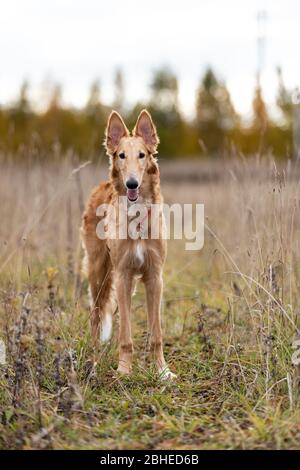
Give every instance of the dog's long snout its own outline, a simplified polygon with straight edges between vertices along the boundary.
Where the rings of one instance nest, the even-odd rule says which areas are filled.
[[[133,189],[133,190],[138,188],[138,182],[135,178],[131,177],[126,181],[126,187],[129,189]]]

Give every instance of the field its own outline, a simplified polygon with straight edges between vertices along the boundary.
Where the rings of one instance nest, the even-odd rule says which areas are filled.
[[[197,252],[184,251],[184,241],[170,239],[164,277],[163,322],[166,357],[171,369],[179,375],[175,383],[160,382],[149,360],[144,292],[141,285],[134,299],[132,316],[135,350],[135,368],[132,376],[125,378],[117,376],[117,315],[112,340],[103,349],[95,367],[90,337],[87,286],[80,274],[81,252],[78,233],[82,208],[89,192],[107,173],[106,160],[81,166],[70,156],[50,163],[18,162],[5,158],[1,163],[0,206],[0,336],[6,347],[6,364],[0,365],[0,447],[7,449],[84,449],[283,449],[300,448],[300,369],[292,363],[293,345],[299,332],[300,242],[300,225],[299,168],[290,162],[278,165],[269,157],[245,160],[241,158],[231,161],[162,163],[162,185],[166,202],[200,202],[205,204],[205,241],[203,249]]]

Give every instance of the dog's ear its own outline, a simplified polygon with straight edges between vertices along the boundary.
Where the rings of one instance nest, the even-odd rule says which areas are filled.
[[[138,118],[135,126],[133,131],[133,135],[142,137],[147,147],[151,154],[157,153],[157,147],[159,143],[159,139],[157,133],[155,125],[153,123],[151,116],[148,111],[144,109],[141,112]]]
[[[128,130],[122,118],[116,111],[112,111],[108,119],[107,128],[106,126],[104,145],[109,155],[113,155],[117,148],[122,137],[130,135]]]

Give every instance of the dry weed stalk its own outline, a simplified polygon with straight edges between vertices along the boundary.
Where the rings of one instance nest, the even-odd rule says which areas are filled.
[[[57,290],[55,285],[54,280],[58,274],[58,270],[56,268],[50,267],[47,270],[47,275],[48,283],[47,287],[48,291],[48,306],[50,311],[54,316],[56,312],[55,306],[56,308],[56,294]]]
[[[27,344],[26,330],[28,319],[30,313],[30,309],[26,306],[29,295],[28,293],[23,294],[23,298],[19,322],[16,326],[14,345],[14,382],[12,398],[12,404],[15,409],[19,407],[23,383],[25,375],[27,369],[26,358],[26,354],[28,343]]]
[[[74,255],[73,238],[72,217],[72,199],[70,193],[67,198],[67,218],[66,216],[67,224],[67,245],[66,249],[67,253],[67,267],[68,275],[70,279],[73,279],[74,275]]]
[[[36,321],[35,324],[36,333],[35,342],[36,340],[37,358],[36,372],[37,380],[37,391],[38,395],[37,400],[37,404],[38,418],[39,428],[43,429],[42,414],[41,392],[42,386],[43,378],[45,374],[44,365],[45,341],[44,330],[43,332],[44,325],[42,321]]]

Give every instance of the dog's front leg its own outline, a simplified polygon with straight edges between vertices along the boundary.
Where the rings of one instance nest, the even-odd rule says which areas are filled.
[[[132,283],[132,277],[127,273],[116,273],[116,290],[119,312],[119,360],[118,371],[124,374],[130,374],[132,367],[133,345],[131,333],[131,324],[130,313],[131,305]]]
[[[177,377],[169,369],[165,361],[163,350],[163,343],[161,323],[161,313],[160,315],[162,293],[163,287],[162,272],[160,271],[156,273],[152,273],[146,277],[144,281],[145,283],[147,302],[148,316],[148,324],[150,339],[150,349],[154,356],[154,358],[158,371],[163,379],[171,379]]]

